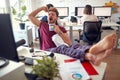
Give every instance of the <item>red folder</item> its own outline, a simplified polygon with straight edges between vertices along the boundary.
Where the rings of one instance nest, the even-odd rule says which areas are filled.
[[[90,75],[98,75],[98,73],[95,69],[91,64],[89,61],[86,61],[82,62],[82,64],[89,76]],[[63,61],[66,62],[64,63],[76,61],[76,59],[68,59]]]
[[[98,75],[98,73],[95,69],[91,64],[89,61],[86,61],[82,62],[82,64],[86,71],[89,75]]]
[[[68,59],[64,60],[65,63],[70,62],[76,61],[76,59]]]

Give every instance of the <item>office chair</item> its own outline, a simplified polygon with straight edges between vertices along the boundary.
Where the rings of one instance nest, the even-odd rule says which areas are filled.
[[[83,42],[87,42],[90,46],[91,45],[94,43],[98,42],[101,38],[101,29],[102,21],[85,21],[83,25],[83,31],[82,36],[81,33],[82,30],[79,29],[78,31],[79,33],[79,40],[76,39],[75,41],[80,42],[80,40],[83,40]]]
[[[26,43],[27,42],[23,39],[22,39],[16,42],[16,48],[17,48],[22,45]]]
[[[40,36],[40,30],[38,28],[38,34],[39,40],[40,50],[42,46],[41,34]]]

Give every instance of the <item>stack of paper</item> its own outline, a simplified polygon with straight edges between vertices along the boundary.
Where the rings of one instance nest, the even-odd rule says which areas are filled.
[[[72,61],[72,60],[69,62],[65,62],[67,63],[60,64],[59,68],[62,79],[63,80],[86,80],[90,79],[90,77],[87,72],[86,72],[84,68],[79,60],[76,60]]]

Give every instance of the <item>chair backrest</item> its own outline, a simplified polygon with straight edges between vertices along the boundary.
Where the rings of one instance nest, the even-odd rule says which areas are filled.
[[[85,21],[83,25],[84,26],[83,31],[83,41],[88,42],[91,46],[94,42],[98,42],[101,38],[101,29],[102,21]]]

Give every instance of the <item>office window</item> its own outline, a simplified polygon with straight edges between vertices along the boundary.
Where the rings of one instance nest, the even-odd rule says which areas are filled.
[[[5,2],[5,0],[3,0],[0,4],[0,13],[6,13]]]
[[[6,13],[5,8],[0,8],[0,13],[5,13],[5,11]]]

